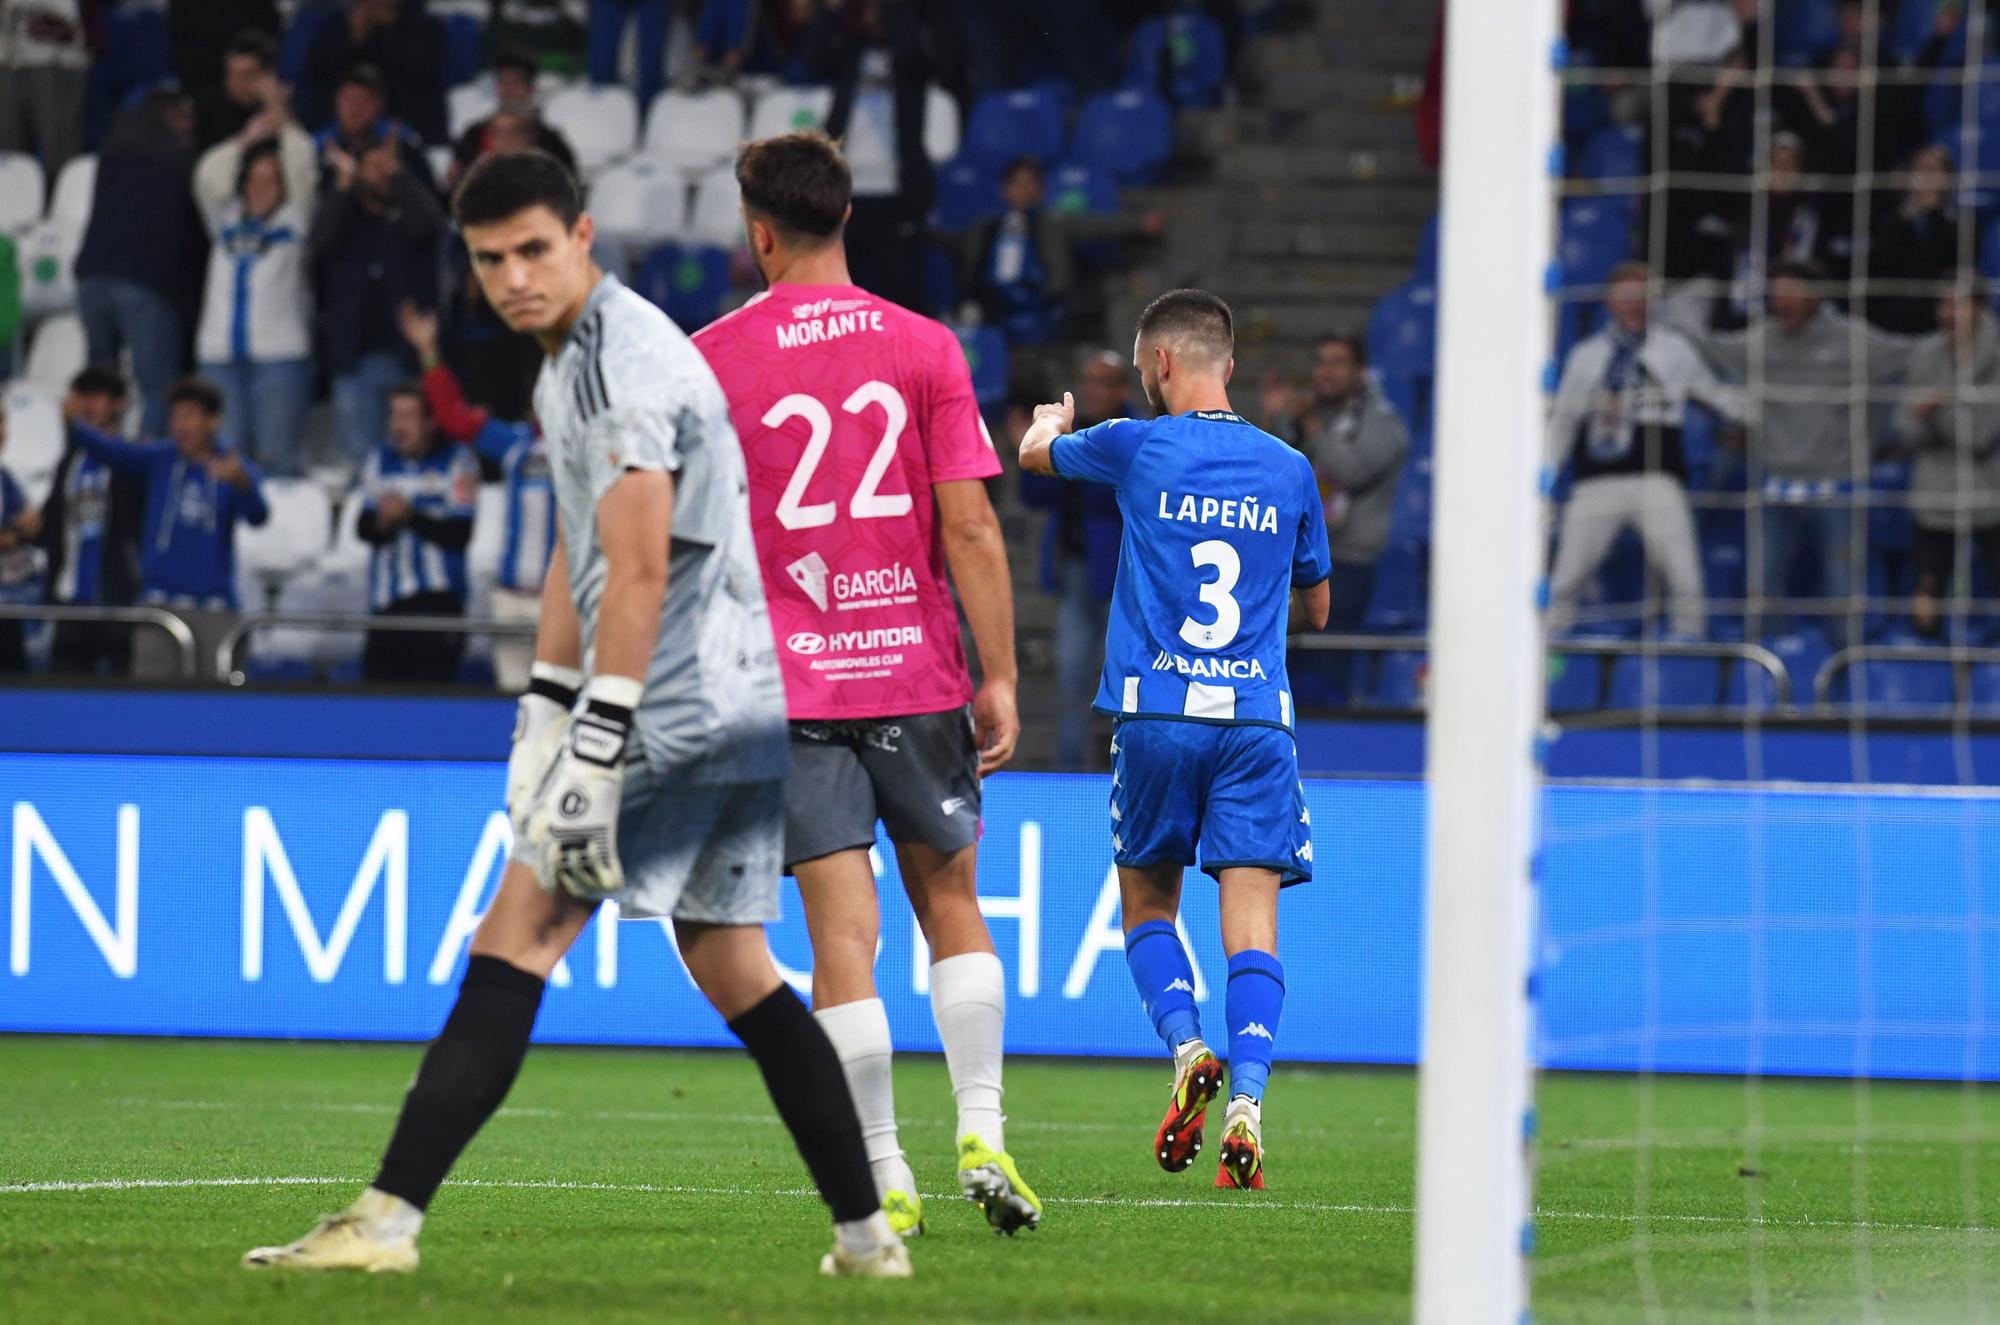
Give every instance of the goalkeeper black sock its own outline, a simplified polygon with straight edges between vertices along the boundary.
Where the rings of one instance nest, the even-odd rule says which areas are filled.
[[[439,1036],[430,1044],[406,1099],[373,1187],[425,1209],[455,1161],[507,1095],[525,1056],[546,981],[494,956],[472,955],[456,1002]]]
[[[825,1032],[793,992],[782,985],[763,1001],[728,1023],[758,1064],[776,1109],[790,1131],[818,1189],[838,1223],[867,1219],[881,1207],[864,1147],[860,1125],[839,1058]]]

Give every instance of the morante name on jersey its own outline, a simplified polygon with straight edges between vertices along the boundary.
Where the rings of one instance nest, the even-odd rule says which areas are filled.
[[[1260,503],[1254,496],[1237,499],[1218,499],[1206,496],[1182,495],[1176,506],[1168,492],[1162,491],[1159,498],[1158,519],[1205,524],[1216,523],[1224,527],[1274,534],[1280,532],[1276,506]]]
[[[864,331],[881,332],[885,330],[882,310],[876,309],[861,309],[849,311],[836,311],[827,316],[789,324],[779,323],[775,328],[777,342],[780,348],[794,348],[823,342]]]
[[[1225,679],[1242,681],[1267,679],[1267,674],[1260,661],[1254,658],[1240,659],[1217,657],[1198,657],[1190,659],[1162,650],[1153,662],[1152,669],[1156,671],[1174,671],[1185,677],[1197,679]]]

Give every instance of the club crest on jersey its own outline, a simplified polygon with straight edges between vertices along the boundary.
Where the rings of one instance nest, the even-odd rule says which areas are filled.
[[[1176,672],[1185,677],[1196,679],[1267,680],[1267,673],[1258,659],[1234,659],[1215,657],[1199,657],[1190,659],[1162,650],[1152,664],[1152,670]]]
[[[822,612],[829,609],[828,584],[829,578],[828,567],[818,552],[811,552],[785,566],[788,575]]]
[[[1221,499],[1183,493],[1176,504],[1168,492],[1161,490],[1157,517],[1162,520],[1190,522],[1275,534],[1279,532],[1278,513],[1276,507],[1260,502],[1255,496]]]

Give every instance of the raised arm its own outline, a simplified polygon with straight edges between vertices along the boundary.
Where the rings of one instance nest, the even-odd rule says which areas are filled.
[[[119,472],[144,477],[149,473],[159,444],[136,443],[114,437],[80,421],[71,421],[72,433],[83,449]]]
[[[1052,450],[1054,440],[1070,432],[1074,416],[1074,395],[1066,390],[1061,404],[1041,404],[1036,407],[1032,423],[1021,440],[1017,456],[1023,473],[1053,476],[1057,473],[1053,463]]]

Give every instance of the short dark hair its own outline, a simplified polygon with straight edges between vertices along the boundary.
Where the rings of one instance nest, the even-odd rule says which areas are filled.
[[[538,76],[540,67],[538,61],[534,55],[520,47],[507,47],[497,51],[491,59],[491,69],[495,72],[512,69],[522,73],[532,80]]]
[[[1142,340],[1160,337],[1185,337],[1202,342],[1203,346],[1224,359],[1232,354],[1234,345],[1233,316],[1227,303],[1214,294],[1198,289],[1184,288],[1170,291],[1156,298],[1138,318],[1137,335]]]
[[[169,406],[185,403],[195,404],[212,417],[219,417],[223,411],[223,396],[219,387],[211,380],[196,374],[179,378],[169,389],[166,399]]]
[[[1316,348],[1322,348],[1327,345],[1338,344],[1346,348],[1358,368],[1364,368],[1369,364],[1365,339],[1362,335],[1350,329],[1341,329],[1322,336],[1317,344]]]
[[[235,179],[235,192],[240,196],[253,167],[266,158],[279,161],[281,182],[283,178],[281,156],[278,142],[274,137],[255,141],[242,151]]]
[[[1014,157],[1007,162],[1000,177],[1003,182],[1010,180],[1021,171],[1031,171],[1038,178],[1045,178],[1046,172],[1040,159],[1032,155],[1024,155]]]
[[[128,393],[126,381],[116,368],[101,364],[92,364],[78,371],[69,381],[69,391],[82,396],[105,395],[124,398]]]
[[[410,397],[417,400],[426,417],[432,416],[429,401],[421,381],[414,379],[403,379],[391,386],[384,399],[393,399],[399,397]]]
[[[362,86],[386,98],[386,82],[380,69],[371,62],[362,61],[350,64],[340,72],[335,85],[336,90],[349,86]]]
[[[557,216],[566,230],[573,228],[584,207],[575,176],[556,157],[537,149],[491,153],[477,161],[465,174],[452,198],[453,214],[460,228],[500,222],[536,206],[546,207]]]
[[[1801,259],[1786,259],[1775,263],[1771,269],[1771,277],[1774,281],[1779,278],[1789,278],[1816,285],[1826,280],[1825,273],[1817,263]]]
[[[819,129],[784,134],[746,144],[740,151],[735,168],[744,206],[788,236],[828,241],[840,233],[852,198],[852,175],[836,143]]]
[[[275,69],[279,50],[276,41],[267,33],[258,29],[244,29],[235,34],[230,40],[225,50],[225,57],[246,56],[253,58],[266,70]]]

